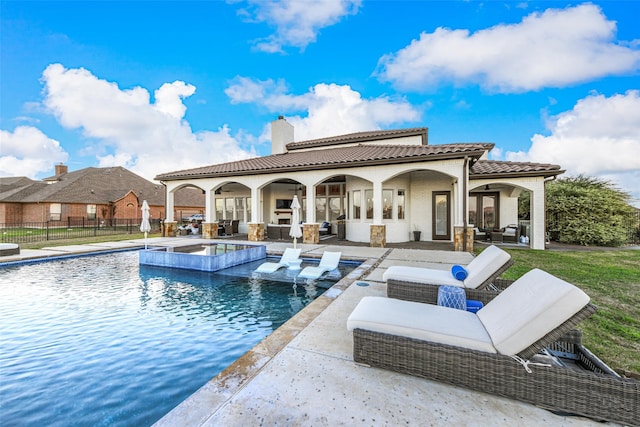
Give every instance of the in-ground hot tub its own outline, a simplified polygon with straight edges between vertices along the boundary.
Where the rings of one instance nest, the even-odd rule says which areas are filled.
[[[139,264],[145,265],[203,271],[211,272],[266,258],[266,245],[254,245],[223,243],[207,243],[202,244],[174,247],[155,248],[140,251]]]

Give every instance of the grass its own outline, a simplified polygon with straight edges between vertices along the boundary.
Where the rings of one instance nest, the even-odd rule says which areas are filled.
[[[77,245],[94,243],[105,242],[140,239],[144,239],[144,233],[138,232],[138,233],[110,235],[80,238],[76,238],[53,240],[45,240],[36,242],[22,243],[19,244],[21,249],[40,249],[46,247],[50,247],[72,245]],[[149,233],[147,237],[159,237],[161,233]]]
[[[504,248],[512,255],[515,263],[501,276],[508,279],[516,279],[533,268],[540,268],[579,287],[589,295],[592,301],[598,308],[598,312],[581,323],[584,345],[615,370],[640,373],[640,293],[640,250],[541,251]]]

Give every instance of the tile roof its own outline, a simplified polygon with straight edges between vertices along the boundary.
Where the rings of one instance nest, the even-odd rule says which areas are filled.
[[[385,140],[413,136],[422,136],[422,145],[428,145],[428,128],[410,128],[408,129],[385,130],[361,132],[342,135],[304,141],[294,142],[287,144],[286,148],[290,151],[301,149],[329,146],[334,146],[342,144],[351,144],[361,142],[369,142],[379,140]]]
[[[521,176],[555,176],[564,173],[559,165],[524,162],[490,161],[486,160],[479,160],[471,167],[469,177],[472,178],[484,178],[489,177],[493,178]]]
[[[154,179],[163,181],[197,178],[235,176],[281,172],[303,171],[312,169],[357,167],[373,165],[385,165],[393,163],[408,163],[473,156],[478,158],[487,151],[493,148],[494,144],[486,143],[461,143],[459,144],[425,145],[377,145],[360,144],[356,146],[350,146],[310,151],[293,151],[282,154],[278,154],[178,171],[170,172],[158,175]]]
[[[129,191],[133,191],[142,199],[147,199],[150,205],[164,205],[164,186],[153,183],[137,175],[122,167],[102,168],[90,168],[62,174],[55,177],[60,181],[50,184],[40,181],[10,181],[6,178],[0,179],[0,202],[18,202],[91,203],[99,204],[115,201],[125,196]],[[26,185],[17,185],[21,182]]]

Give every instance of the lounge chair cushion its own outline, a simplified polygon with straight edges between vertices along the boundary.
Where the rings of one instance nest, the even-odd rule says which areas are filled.
[[[272,273],[276,271],[282,267],[288,267],[290,261],[296,260],[300,257],[301,249],[286,248],[279,262],[266,262],[261,265],[254,271],[260,273]]]
[[[381,297],[368,296],[363,298],[348,318],[347,323],[348,330],[361,329],[377,332],[473,349],[490,353],[496,353],[490,337],[476,314],[451,308]]]
[[[464,287],[464,282],[456,279],[453,276],[450,271],[424,268],[420,267],[400,266],[390,266],[383,274],[383,280],[386,281],[390,279],[401,281],[429,284],[448,285]]]
[[[590,302],[590,297],[582,291],[569,283],[539,269],[533,269],[514,282],[480,310],[476,314],[486,329],[496,349],[502,354],[513,355],[518,353],[563,323]]]
[[[386,281],[390,279],[401,281],[438,285],[448,285],[459,286],[471,289],[476,289],[481,285],[494,273],[506,264],[510,258],[509,254],[496,246],[492,245],[487,248],[477,256],[467,265],[466,270],[468,274],[466,279],[462,281],[455,279],[450,271],[432,269],[417,267],[393,266],[389,267],[383,275],[383,280]]]

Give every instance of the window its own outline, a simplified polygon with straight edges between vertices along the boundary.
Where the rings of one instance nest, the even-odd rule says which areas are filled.
[[[382,190],[383,208],[383,219],[392,219],[393,209],[393,190]]]
[[[222,220],[223,218],[224,204],[224,200],[221,198],[217,198],[216,197],[215,202],[216,220]]]
[[[230,220],[234,219],[233,215],[234,203],[234,199],[232,198],[225,198],[225,215],[224,219],[226,220]]]
[[[91,220],[97,219],[96,218],[96,216],[97,208],[95,204],[89,204],[91,205],[87,205],[87,218]]]
[[[235,205],[236,219],[237,219],[244,222],[245,221],[244,214],[244,203],[245,199],[240,197],[239,198],[235,198]]]
[[[469,224],[480,229],[485,229],[490,230],[499,227],[499,193],[484,193],[480,194],[473,194],[469,196],[468,202]]]
[[[397,219],[400,220],[404,220],[405,218],[405,190],[398,190],[397,193],[397,197],[396,201],[397,205]]]
[[[373,190],[365,190],[366,208],[366,219],[373,219]]]
[[[58,221],[61,220],[61,204],[59,203],[51,203],[50,206],[50,220]]]
[[[339,197],[330,197],[329,200],[329,221],[335,221],[341,214],[341,198]]]
[[[317,197],[316,200],[316,221],[319,222],[323,222],[327,220],[326,213],[326,198],[324,197]]]
[[[357,191],[353,191],[353,214],[352,219],[360,219],[361,217],[361,194],[360,190],[355,190]]]

